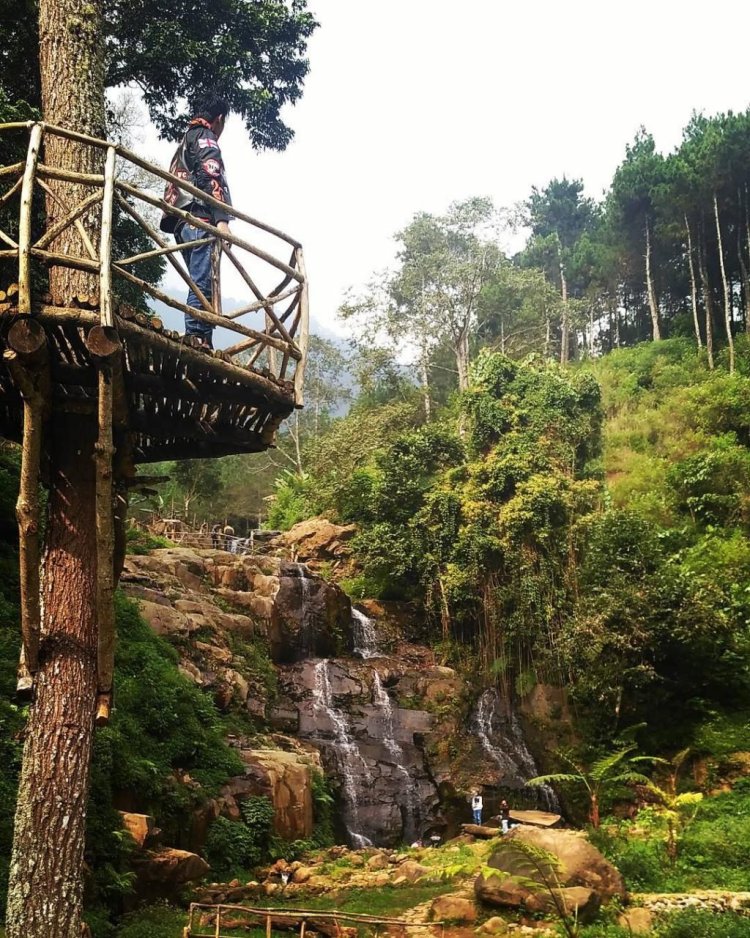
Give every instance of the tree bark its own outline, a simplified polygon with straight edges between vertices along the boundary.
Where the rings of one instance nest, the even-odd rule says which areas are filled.
[[[423,395],[425,418],[425,423],[431,422],[431,397],[429,380],[428,359],[427,349],[424,346],[421,351],[419,364],[420,372],[420,381]]]
[[[39,0],[40,66],[43,113],[46,122],[101,138],[105,132],[104,85],[104,54],[101,0]],[[88,173],[102,173],[104,160],[103,151],[69,140],[45,134],[45,163],[59,168]],[[98,284],[93,274],[57,266],[50,271],[50,291],[68,301],[77,294],[98,293]],[[48,180],[53,194],[47,198],[48,227],[65,215],[68,210],[93,193],[90,187]],[[83,243],[72,225],[54,240],[51,250],[56,253],[82,255]],[[92,241],[98,243],[99,214],[95,206],[81,218]]]
[[[561,337],[560,360],[561,364],[567,364],[569,357],[569,340],[570,320],[568,302],[568,292],[567,281],[563,262],[560,256],[559,263],[559,268],[561,283],[562,313],[561,316]]]
[[[454,344],[454,351],[458,376],[459,391],[464,391],[468,389],[469,383],[469,352],[468,329],[468,322],[461,330]]]
[[[699,351],[702,347],[702,339],[700,330],[698,306],[697,291],[697,285],[693,253],[691,230],[687,214],[685,214],[684,218],[687,237],[688,255],[689,269],[691,288],[691,299],[694,327],[698,347]]]
[[[732,330],[732,315],[729,285],[725,266],[721,228],[717,196],[715,192],[713,197],[714,215],[717,237],[720,268],[722,279],[725,326],[729,351],[729,368],[730,374],[734,372],[735,366],[734,344]]]
[[[17,803],[7,911],[7,938],[81,938],[85,825],[96,694],[97,617],[93,600],[96,594],[95,499],[94,446],[96,429],[94,423],[58,414],[53,424],[54,466],[51,482],[42,592],[43,609],[39,669],[35,682],[36,696],[28,720]]]
[[[96,545],[94,448],[97,422],[56,413],[51,423],[50,491],[43,573],[39,669],[27,725],[17,804],[9,879],[7,938],[80,938],[82,933],[83,867],[86,818],[97,685]],[[40,65],[44,121],[99,137],[104,135],[104,80],[101,0],[39,0]],[[102,171],[104,152],[46,133],[45,162],[59,168],[89,173]],[[78,294],[98,294],[95,274],[59,267],[50,271],[50,291],[67,303]],[[50,180],[47,204],[48,228],[92,193],[90,187]],[[52,252],[75,256],[84,253],[81,237],[72,226],[55,239]],[[91,241],[98,242],[99,219],[96,207],[82,217]]]
[[[706,345],[709,369],[714,370],[713,343],[713,296],[709,279],[704,244],[700,242],[698,248],[699,270],[701,279],[704,301],[705,315]]]
[[[652,337],[653,341],[657,341],[661,339],[659,316],[659,310],[652,273],[652,249],[650,223],[647,217],[645,227],[646,249],[645,261],[646,265],[646,278],[647,292],[652,324]]]

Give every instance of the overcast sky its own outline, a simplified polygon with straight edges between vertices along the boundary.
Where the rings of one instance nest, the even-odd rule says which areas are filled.
[[[599,197],[641,123],[654,134],[659,149],[673,149],[693,109],[710,112],[745,109],[750,101],[748,49],[750,6],[741,0],[561,0],[308,0],[320,26],[308,46],[311,66],[301,101],[286,113],[296,138],[284,153],[254,153],[239,118],[231,118],[221,142],[235,205],[301,239],[305,250],[314,320],[327,330],[343,331],[334,317],[348,287],[359,287],[394,258],[394,235],[417,211],[443,212],[453,200],[489,194],[499,207],[526,198],[532,185],[543,186],[554,176],[582,177],[589,194]],[[156,144],[148,134],[145,149],[167,163],[173,146]]]

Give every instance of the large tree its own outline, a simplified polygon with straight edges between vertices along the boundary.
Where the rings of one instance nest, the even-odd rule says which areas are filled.
[[[174,133],[183,114],[179,98],[209,85],[224,93],[246,120],[256,147],[283,147],[292,135],[280,119],[279,108],[299,95],[307,64],[303,57],[306,39],[315,25],[302,0],[215,4],[125,3],[96,0],[39,0],[38,71],[29,64],[38,58],[27,5],[13,3],[2,26],[5,60],[17,63],[24,85],[12,74],[4,76],[6,98],[21,98],[40,105],[45,121],[101,138],[105,131],[105,71],[113,84],[137,81],[162,132]],[[43,570],[41,644],[34,699],[27,724],[10,872],[7,920],[7,938],[79,938],[82,933],[83,867],[87,803],[97,687],[97,642],[94,449],[96,422],[56,413],[48,446],[50,491]],[[102,151],[47,135],[44,158],[47,163],[79,172],[101,172]],[[96,293],[86,273],[58,267],[50,272],[52,294],[66,304],[77,292]],[[47,199],[47,217],[58,217],[85,195],[85,189],[57,184]],[[56,251],[78,253],[77,235],[72,228],[54,243]],[[96,218],[86,218],[86,224],[96,240]]]

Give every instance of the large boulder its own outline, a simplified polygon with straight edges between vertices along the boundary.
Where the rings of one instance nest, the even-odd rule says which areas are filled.
[[[540,902],[536,897],[546,890],[541,877],[531,870],[526,855],[518,844],[525,845],[544,851],[557,861],[556,880],[560,887],[583,887],[591,891],[595,896],[574,895],[571,899],[593,914],[594,907],[613,898],[624,900],[626,895],[624,881],[618,870],[589,842],[584,833],[576,831],[518,827],[502,839],[492,851],[487,866],[498,870],[497,874],[486,876],[480,875],[475,882],[475,892],[480,899],[490,905],[508,906]],[[540,884],[538,888],[527,890],[517,884],[519,880],[537,879]]]
[[[174,893],[187,883],[202,879],[209,872],[209,865],[202,857],[188,851],[171,848],[166,848],[148,854],[141,860],[136,862],[137,878],[136,892],[143,896],[168,896]]]
[[[526,899],[524,905],[529,912],[547,915],[559,914],[561,908],[569,916],[584,924],[594,920],[601,906],[601,900],[598,894],[592,889],[581,886],[573,886],[550,891],[546,889],[537,891]]]
[[[299,523],[273,541],[273,547],[290,550],[296,558],[304,562],[316,562],[338,560],[347,557],[352,552],[348,543],[356,532],[356,527],[352,525],[343,526],[334,524],[323,518],[312,518]]]
[[[452,894],[446,894],[433,900],[430,910],[430,918],[434,921],[440,921],[470,923],[476,922],[477,916],[477,910],[473,901],[463,896]]]
[[[313,763],[313,757],[294,752],[271,750],[253,749],[240,751],[241,757],[246,766],[246,781],[254,779],[257,793],[267,794],[274,806],[274,830],[277,835],[289,841],[308,838],[312,835],[314,822],[312,789],[313,773],[319,771]]]
[[[274,614],[269,625],[268,635],[271,657],[275,663],[289,663],[310,658],[325,658],[337,655],[352,647],[352,624],[351,601],[339,587],[320,578],[311,576],[302,564],[282,563],[279,589],[274,598]]]

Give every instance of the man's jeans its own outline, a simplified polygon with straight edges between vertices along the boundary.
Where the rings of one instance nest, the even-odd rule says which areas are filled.
[[[190,277],[208,301],[212,301],[211,261],[212,243],[206,243],[182,252],[185,256]],[[194,336],[202,340],[212,347],[212,326],[185,313],[185,336]],[[205,238],[208,233],[185,222],[175,230],[175,240],[182,244]],[[201,310],[202,306],[191,287],[188,292],[186,305]]]
[[[474,819],[474,823],[481,826],[482,810],[481,808],[478,809],[474,809],[473,812]]]

